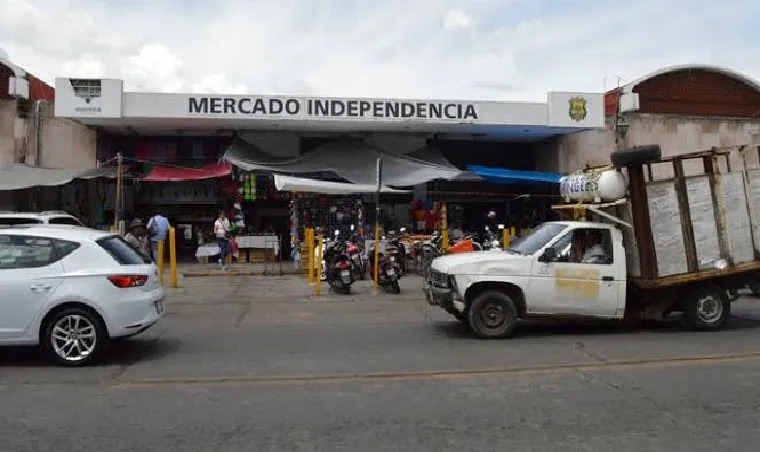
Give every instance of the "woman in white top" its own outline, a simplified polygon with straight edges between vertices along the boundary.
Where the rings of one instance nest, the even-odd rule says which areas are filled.
[[[226,270],[226,257],[229,253],[229,241],[230,223],[224,211],[220,209],[219,215],[214,224],[214,233],[217,239],[217,242],[220,249],[220,260],[219,260],[222,270]]]

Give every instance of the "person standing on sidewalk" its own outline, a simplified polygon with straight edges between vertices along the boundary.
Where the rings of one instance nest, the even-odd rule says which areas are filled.
[[[223,210],[219,210],[219,215],[214,224],[214,233],[217,239],[217,242],[220,249],[220,260],[219,260],[222,270],[226,270],[226,258],[229,253],[230,226],[230,222]]]
[[[147,222],[147,229],[149,233],[151,242],[152,256],[154,262],[158,262],[158,242],[163,240],[165,244],[170,225],[168,219],[162,215],[160,211],[155,211],[153,217]]]
[[[140,219],[134,219],[130,224],[129,229],[124,238],[128,243],[140,253],[143,257],[149,261],[151,260],[150,251],[147,234],[144,225]]]

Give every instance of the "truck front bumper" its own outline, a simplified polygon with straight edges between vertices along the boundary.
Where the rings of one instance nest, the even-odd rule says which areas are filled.
[[[454,290],[450,288],[444,288],[431,285],[426,288],[427,300],[430,305],[438,306],[447,310],[454,308]]]

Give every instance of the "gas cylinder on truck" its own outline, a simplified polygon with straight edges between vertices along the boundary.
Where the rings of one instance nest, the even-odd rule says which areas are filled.
[[[612,169],[598,171],[586,171],[563,176],[560,180],[560,195],[567,202],[572,200],[577,201],[588,201],[597,203],[602,202],[611,202],[625,197],[627,190],[627,180],[625,175],[621,171]]]

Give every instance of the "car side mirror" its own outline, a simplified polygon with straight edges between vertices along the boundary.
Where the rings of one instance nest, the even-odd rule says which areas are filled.
[[[543,253],[540,255],[539,260],[541,262],[553,262],[557,257],[556,251],[554,248],[550,247],[546,249],[545,249]]]

